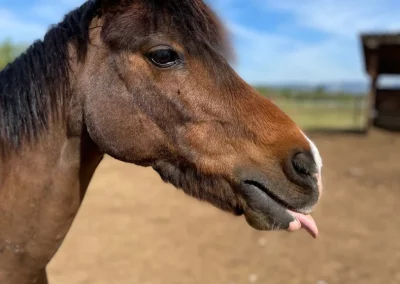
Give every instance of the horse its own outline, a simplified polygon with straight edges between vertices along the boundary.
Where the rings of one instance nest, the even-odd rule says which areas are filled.
[[[215,12],[201,0],[91,0],[66,15],[60,23],[50,27],[43,39],[36,41],[0,74],[0,283],[6,284],[47,283],[46,266],[60,247],[79,209],[93,174],[106,154],[123,162],[153,168],[163,180],[191,196],[237,216],[243,216],[252,228],[265,231],[276,230],[296,231],[305,228],[315,238],[319,230],[310,214],[322,195],[321,157],[316,146],[285,113],[269,100],[259,94],[235,72],[230,63],[233,54],[227,31]]]

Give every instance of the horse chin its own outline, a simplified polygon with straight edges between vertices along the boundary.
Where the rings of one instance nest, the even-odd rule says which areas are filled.
[[[276,201],[260,189],[253,185],[242,185],[241,190],[244,197],[246,204],[244,211],[244,213],[247,223],[252,227],[258,230],[268,231],[275,230],[288,230],[293,222],[297,221],[296,220],[286,207]]]
[[[318,228],[312,216],[308,214],[311,210],[310,209],[306,209],[294,211],[286,207],[283,202],[275,197],[267,195],[268,193],[254,185],[248,184],[243,184],[241,190],[246,202],[246,206],[244,211],[245,217],[249,225],[258,230],[268,231],[275,230],[297,231],[303,228],[314,238],[317,238],[318,234]]]
[[[201,174],[195,169],[189,166],[163,161],[152,166],[163,180],[182,190],[188,195],[193,197],[201,201],[205,201],[222,210],[237,216],[244,215],[249,225],[255,229],[264,231],[281,230],[296,231],[303,227],[308,230],[313,237],[316,237],[318,233],[315,223],[311,216],[292,211],[275,197],[268,195],[265,191],[250,183],[243,183],[239,186],[233,185],[223,178],[216,176],[209,176]]]

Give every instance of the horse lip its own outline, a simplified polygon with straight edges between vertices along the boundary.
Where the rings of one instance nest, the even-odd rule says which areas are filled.
[[[305,209],[301,210],[292,210],[286,206],[266,189],[260,184],[248,181],[242,184],[242,189],[248,208],[246,208],[245,213],[246,219],[251,226],[259,230],[284,229],[288,231],[297,231],[303,228],[315,238],[318,236],[318,228],[313,218],[307,214],[310,211]],[[274,224],[278,224],[279,226],[274,228]]]
[[[262,189],[254,184],[247,182],[242,182],[240,188],[241,193],[245,201],[244,214],[249,224],[256,229],[261,230],[270,230],[273,225],[279,224],[279,228],[277,227],[274,229],[280,229],[285,230],[289,228],[291,222],[296,220],[287,208],[268,194]]]
[[[270,191],[268,188],[268,186],[258,181],[252,180],[246,180],[242,182],[244,186],[252,186],[256,188],[264,193],[270,198],[283,208],[296,212],[300,213],[304,213],[304,210],[300,209],[297,209],[291,206],[286,202],[278,196]]]
[[[242,182],[242,186],[252,186],[265,193],[265,194],[279,205],[284,208],[291,211],[302,214],[307,215],[308,215],[313,211],[312,207],[297,208],[291,205],[268,189],[268,186],[258,181],[252,180],[245,180]]]

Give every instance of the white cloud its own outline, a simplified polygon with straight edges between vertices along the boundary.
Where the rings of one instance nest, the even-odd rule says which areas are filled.
[[[316,83],[324,81],[336,81],[361,80],[365,77],[362,72],[361,57],[357,46],[344,48],[345,42],[333,39],[312,44],[304,42],[287,37],[269,33],[261,33],[236,24],[229,24],[230,30],[240,40],[237,40],[237,54],[240,60],[237,69],[239,73],[246,80],[251,83],[294,82],[303,82]]]
[[[238,48],[237,53],[241,61],[237,68],[240,74],[249,82],[256,83],[284,81],[306,82],[366,80],[359,37],[361,32],[391,31],[400,29],[400,3],[396,0],[291,0],[278,1],[274,0],[253,0],[261,9],[283,13],[289,16],[289,21],[279,27],[277,31],[286,31],[301,30],[305,38],[291,38],[277,32],[260,32],[235,22],[233,17],[227,17],[230,29],[235,36]],[[311,41],[307,37],[307,31],[314,31],[321,35],[320,39]],[[228,2],[220,10],[225,15],[230,15]],[[237,2],[241,0],[230,0]]]
[[[84,3],[87,0],[60,0],[60,2],[72,8],[77,7]]]
[[[54,23],[59,22],[62,18],[63,15],[64,9],[63,12],[60,12],[60,8],[54,5],[48,4],[38,4],[40,5],[33,6],[31,10],[32,13],[37,17],[45,21],[50,23]]]
[[[31,10],[34,15],[47,22],[51,23],[55,23],[60,21],[62,16],[57,7],[53,5],[49,4],[41,4],[39,5],[33,6],[32,10]]]
[[[38,3],[32,7],[31,11],[33,14],[41,19],[46,21],[52,24],[54,24],[62,20],[63,16],[70,11],[78,7],[86,1],[84,0],[61,0],[56,5],[54,1],[43,0]]]
[[[9,11],[4,9],[0,9],[0,39],[11,38],[15,41],[26,42],[30,42],[40,37],[42,37],[46,30],[46,26],[35,23],[36,22],[23,21],[14,14]]]
[[[28,13],[34,17],[23,17],[14,13],[8,9],[0,7],[0,40],[7,38],[11,38],[12,40],[17,42],[32,43],[34,40],[42,38],[51,24],[55,24],[62,20],[63,16],[70,11],[85,2],[85,0],[62,0],[56,3],[54,1],[46,0],[42,0],[33,4],[29,10],[28,5],[25,8]]]
[[[269,0],[258,0],[259,4],[267,9],[274,9],[292,14],[295,18],[295,22],[297,25],[334,35],[352,38],[361,32],[380,30],[384,31],[396,29],[400,29],[400,20],[399,16],[400,10],[400,3],[396,0],[301,0],[301,6],[299,0],[287,0],[283,1]]]

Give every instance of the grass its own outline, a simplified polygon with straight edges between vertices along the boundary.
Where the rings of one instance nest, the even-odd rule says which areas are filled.
[[[306,130],[315,129],[338,130],[360,130],[364,129],[366,121],[366,110],[367,96],[364,94],[351,94],[340,92],[333,93],[325,91],[323,87],[317,87],[314,89],[305,90],[291,89],[281,89],[258,86],[256,88],[259,93],[270,99],[283,110],[302,128]]]
[[[304,129],[328,129],[337,130],[341,129],[346,130],[354,130],[363,129],[365,124],[365,102],[364,98],[359,99],[338,101],[333,98],[322,102],[311,99],[302,99],[301,102],[287,98],[281,98],[277,99],[273,99],[274,103],[278,105],[282,109],[298,124]]]

